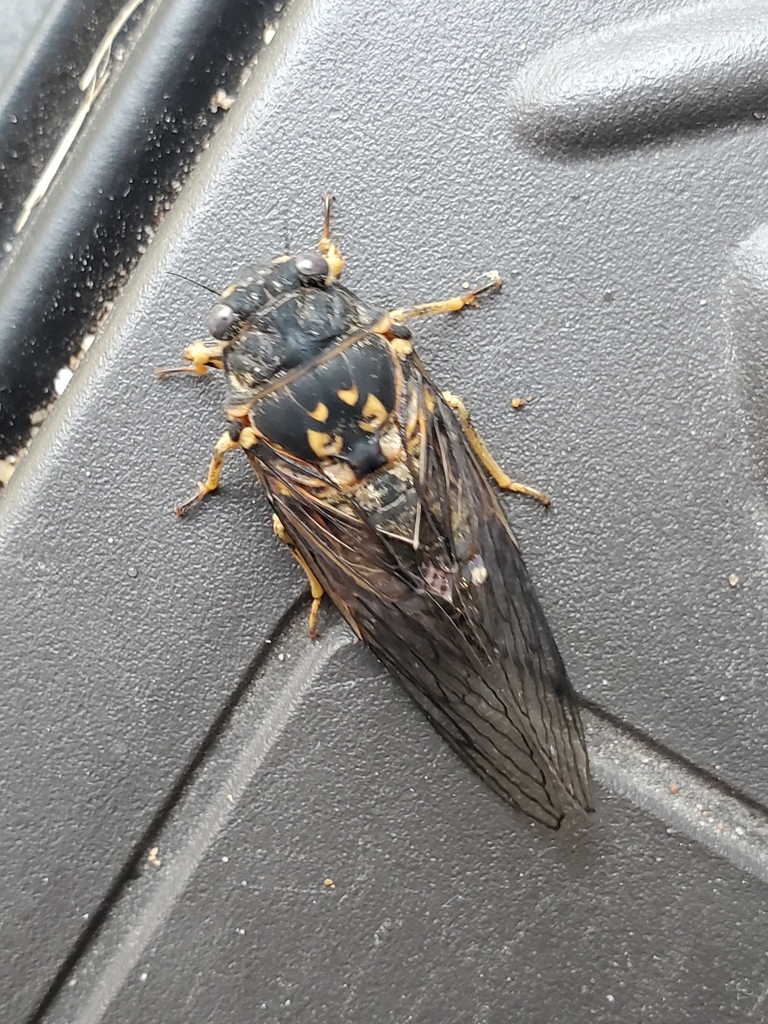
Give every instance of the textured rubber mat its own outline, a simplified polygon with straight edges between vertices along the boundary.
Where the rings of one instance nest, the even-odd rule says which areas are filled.
[[[767,979],[762,939],[768,907],[768,761],[765,398],[768,393],[768,189],[768,3],[684,7],[636,2],[401,5],[296,2],[126,286],[98,338],[4,494],[0,522],[3,688],[0,776],[4,781],[0,934],[3,1020],[106,1021],[528,1022],[762,1020]],[[497,457],[512,473],[552,494],[552,510],[504,499],[586,713],[598,808],[592,824],[550,834],[499,802],[460,762],[328,608],[318,642],[307,640],[303,576],[273,537],[267,506],[244,459],[231,459],[220,493],[180,523],[170,509],[199,479],[222,424],[219,380],[154,380],[153,365],[174,363],[186,341],[201,335],[210,297],[242,263],[313,245],[320,231],[320,195],[330,190],[338,197],[335,225],[347,258],[346,280],[358,293],[389,307],[442,297],[495,268],[506,287],[476,310],[416,326],[416,346],[436,380],[463,396]]]

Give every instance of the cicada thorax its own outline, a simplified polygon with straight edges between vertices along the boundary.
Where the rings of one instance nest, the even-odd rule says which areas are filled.
[[[237,323],[240,327],[226,341],[222,355],[230,392],[227,405],[232,419],[241,427],[249,424],[268,445],[292,458],[295,481],[319,494],[322,479],[328,484],[327,498],[341,504],[356,502],[386,527],[391,519],[403,519],[397,529],[405,536],[412,537],[416,502],[411,475],[403,459],[403,448],[396,412],[400,399],[403,369],[387,339],[369,330],[385,315],[381,308],[361,300],[338,282],[321,281],[322,261],[310,268],[311,257],[281,258],[265,268],[244,268],[210,313],[209,328],[215,336]],[[356,334],[360,335],[349,348],[315,367],[312,362]],[[263,396],[264,389],[279,382],[288,373],[306,367],[307,371]],[[312,468],[313,473],[302,475],[301,464]]]
[[[395,453],[387,443],[389,431],[396,429],[393,418],[398,390],[398,374],[388,342],[382,337],[373,333],[364,335],[349,349],[252,405],[248,416],[256,432],[270,443],[302,461],[331,470],[330,478],[351,487],[388,464]],[[333,474],[332,466],[337,462],[349,472]]]
[[[435,398],[422,377],[417,365],[383,337],[373,332],[362,334],[351,347],[249,406],[249,423],[272,449],[291,457],[290,469],[283,462],[283,472],[288,472],[295,484],[330,502],[351,518],[363,518],[377,533],[405,544],[410,549],[442,548],[441,532],[435,528],[445,511],[440,504],[430,510],[418,483],[424,448],[428,441],[430,408],[434,409]],[[327,482],[325,490],[318,481]]]

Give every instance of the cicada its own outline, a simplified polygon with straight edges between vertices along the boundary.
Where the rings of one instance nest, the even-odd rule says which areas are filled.
[[[460,757],[503,799],[552,829],[573,809],[590,810],[588,757],[574,691],[494,486],[549,501],[542,493],[511,480],[493,460],[459,399],[435,386],[415,352],[406,320],[475,306],[480,295],[501,287],[498,274],[484,287],[449,300],[388,311],[360,298],[340,282],[344,260],[330,233],[331,197],[326,197],[323,233],[316,250],[242,269],[211,310],[206,324],[212,338],[186,347],[184,367],[158,373],[225,371],[228,428],[216,444],[206,479],[178,513],[218,487],[224,454],[239,447],[246,453],[274,511],[275,532],[286,542],[307,576],[311,590],[310,634],[315,635],[321,597],[327,593],[352,629],[402,685]]]

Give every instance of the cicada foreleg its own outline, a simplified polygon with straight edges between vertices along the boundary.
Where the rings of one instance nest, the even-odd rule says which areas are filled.
[[[547,507],[550,503],[550,498],[539,490],[513,480],[506,474],[493,457],[482,438],[472,423],[468,409],[462,399],[448,391],[444,391],[442,396],[447,405],[456,413],[473,450],[490,476],[501,489],[530,496]]]
[[[306,575],[310,588],[312,600],[309,619],[309,635],[311,639],[317,639],[319,635],[316,628],[321,602],[325,592],[323,586],[314,574],[305,560],[295,546],[278,515],[273,513],[273,530],[275,534],[289,549],[295,559]]]
[[[479,297],[484,294],[493,291],[498,291],[502,285],[502,280],[496,271],[491,271],[487,275],[490,279],[489,284],[464,294],[443,300],[421,304],[410,307],[405,307],[391,311],[387,315],[389,320],[394,324],[402,324],[405,320],[422,317],[460,311],[467,306],[475,306]]]
[[[188,361],[186,365],[175,367],[156,367],[154,373],[159,378],[184,373],[193,373],[197,375],[203,375],[210,369],[224,369],[223,355],[226,343],[222,341],[209,341],[198,340],[187,346],[182,353],[182,357]]]
[[[330,224],[331,210],[334,200],[334,196],[326,193],[323,197],[324,216],[323,221],[323,234],[318,243],[318,250],[326,260],[329,270],[329,276],[325,284],[330,285],[339,279],[343,271],[344,261],[340,248],[330,237]]]
[[[229,452],[239,448],[247,450],[256,443],[256,435],[252,428],[248,427],[241,429],[233,423],[231,427],[221,435],[215,446],[210,462],[206,479],[198,483],[197,489],[189,499],[174,506],[175,513],[181,517],[195,504],[211,493],[218,489],[225,455]]]

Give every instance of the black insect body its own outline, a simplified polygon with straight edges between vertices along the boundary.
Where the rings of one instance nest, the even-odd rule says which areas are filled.
[[[327,593],[355,632],[394,674],[452,747],[503,798],[554,829],[572,809],[590,810],[588,761],[574,691],[491,481],[546,501],[542,494],[508,479],[489,455],[460,402],[435,388],[412,349],[404,319],[473,305],[482,290],[455,299],[388,313],[361,300],[338,282],[344,261],[329,237],[329,202],[318,253],[281,258],[262,268],[245,269],[214,306],[207,324],[216,341],[192,344],[185,352],[192,373],[220,367],[227,373],[229,430],[218,441],[206,481],[179,511],[217,487],[224,453],[239,446],[246,452],[274,507],[276,531],[288,544],[310,580],[313,600],[310,630],[313,634],[322,593]]]

